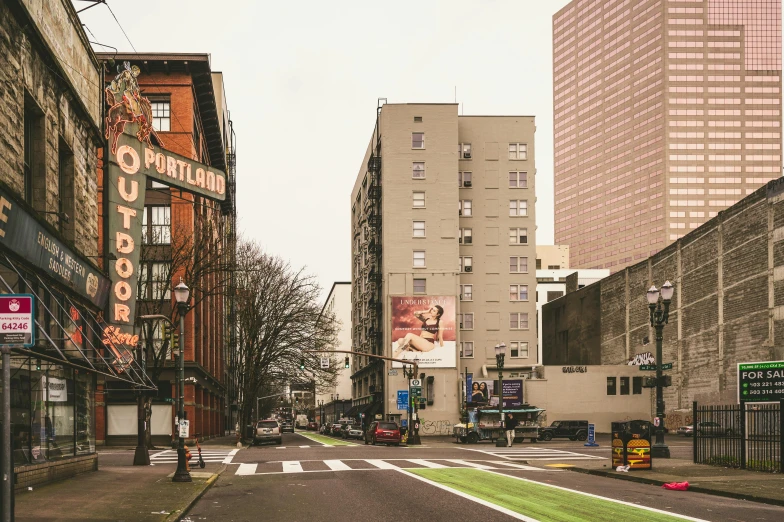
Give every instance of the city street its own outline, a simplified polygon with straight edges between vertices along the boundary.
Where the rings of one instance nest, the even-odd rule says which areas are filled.
[[[365,445],[360,441],[347,441],[306,432],[283,435],[283,444],[255,446],[237,452],[212,488],[192,507],[183,520],[295,520],[329,520],[345,516],[398,517],[411,512],[430,520],[472,519],[557,521],[562,520],[717,520],[780,520],[784,515],[784,508],[690,492],[667,491],[659,487],[570,472],[563,467],[582,461],[604,459],[610,454],[605,440],[599,448],[586,448],[580,442],[560,441],[518,444],[511,448],[498,448],[489,444],[462,445],[452,443],[448,438],[424,439],[421,447],[394,447]],[[690,451],[691,439],[671,437],[670,444],[674,454]]]

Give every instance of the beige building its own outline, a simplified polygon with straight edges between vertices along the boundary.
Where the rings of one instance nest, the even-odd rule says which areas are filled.
[[[781,0],[664,0],[587,2],[574,0],[553,16],[555,243],[570,245],[571,267],[620,269],[650,256],[781,174]]]
[[[325,406],[328,411],[339,411],[342,403],[338,404],[341,399],[351,399],[351,364],[352,358],[346,354],[341,353],[329,354],[320,354],[320,357],[326,357],[331,355],[331,364],[339,369],[333,386],[316,387],[314,419],[321,424],[326,416]],[[321,315],[334,315],[340,325],[335,345],[328,348],[334,350],[351,351],[351,345],[352,318],[351,287],[351,282],[334,282],[322,310]],[[345,368],[344,362],[346,357],[349,357],[349,368]]]
[[[536,270],[560,270],[570,268],[569,259],[569,245],[536,245]]]
[[[536,361],[535,296],[535,217],[534,116],[458,116],[457,104],[385,104],[378,107],[377,120],[351,196],[352,270],[352,349],[376,355],[417,358],[423,384],[420,417],[425,420],[422,434],[447,433],[459,418],[463,397],[463,381],[466,371],[477,379],[496,378],[495,344],[507,343],[506,373],[529,374]],[[403,370],[395,363],[357,355],[352,366],[353,415],[401,421],[406,418],[405,408],[398,409],[398,392],[409,389]],[[431,343],[422,338],[440,336],[444,342]]]

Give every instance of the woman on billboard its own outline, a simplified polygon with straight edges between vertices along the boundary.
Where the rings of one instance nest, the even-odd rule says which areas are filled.
[[[422,323],[420,334],[407,333],[404,337],[398,340],[394,356],[396,358],[404,351],[411,351],[428,352],[434,349],[437,342],[439,347],[443,346],[443,330],[440,324],[440,320],[444,312],[443,308],[439,305],[434,305],[428,310],[420,311],[416,311],[412,314]]]

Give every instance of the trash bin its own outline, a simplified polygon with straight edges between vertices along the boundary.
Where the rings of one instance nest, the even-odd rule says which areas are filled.
[[[253,424],[250,424],[246,426],[245,434],[245,438],[253,440],[255,436],[255,429]]]
[[[651,449],[652,433],[652,425],[650,421],[642,420],[611,422],[612,440],[612,468],[619,466],[629,466],[629,470],[646,469],[652,469]]]

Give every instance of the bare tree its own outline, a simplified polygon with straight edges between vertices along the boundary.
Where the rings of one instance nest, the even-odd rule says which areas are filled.
[[[337,373],[336,361],[332,360],[329,368],[320,368],[320,357],[305,351],[331,346],[336,342],[339,325],[333,314],[323,314],[319,298],[321,290],[314,277],[292,267],[280,258],[267,254],[254,242],[242,242],[238,247],[237,257],[236,292],[237,314],[236,323],[238,343],[235,365],[237,370],[234,375],[240,395],[240,417],[245,425],[252,420],[252,413],[256,407],[256,398],[282,392],[288,384],[307,382],[318,388],[334,384]],[[273,399],[260,405],[260,409],[268,411],[275,404]]]
[[[193,227],[181,224],[145,231],[139,266],[140,270],[138,288],[137,315],[165,315],[176,326],[179,321],[179,310],[172,303],[171,289],[183,278],[191,289],[191,306],[195,307],[208,298],[222,299],[232,270],[233,256],[227,255],[223,231],[222,215],[216,210],[193,212],[194,220]],[[146,362],[146,370],[153,383],[158,385],[161,374],[167,367],[174,370],[174,361],[169,338],[162,335],[162,321],[146,321],[141,324],[142,330],[142,348]],[[151,434],[152,396],[141,393],[137,403],[140,417],[146,420],[145,442],[148,448],[153,448]]]

